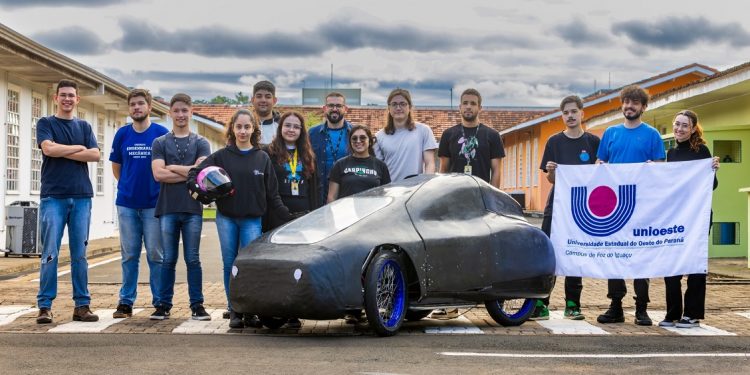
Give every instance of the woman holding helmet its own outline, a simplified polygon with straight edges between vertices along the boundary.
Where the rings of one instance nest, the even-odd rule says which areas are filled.
[[[225,290],[227,297],[231,328],[242,328],[246,325],[259,328],[260,323],[256,317],[245,317],[233,311],[229,302],[229,280],[232,266],[240,248],[244,247],[261,235],[261,219],[267,210],[274,210],[279,217],[288,220],[289,212],[278,194],[278,185],[270,158],[259,149],[260,131],[255,117],[252,112],[246,109],[240,109],[232,116],[225,131],[227,146],[212,154],[198,166],[190,170],[188,177],[188,185],[194,198],[206,203],[215,199],[217,207],[216,222],[220,242],[223,264]],[[221,167],[231,181],[232,188],[228,189],[221,172],[214,169],[205,170],[212,167]]]

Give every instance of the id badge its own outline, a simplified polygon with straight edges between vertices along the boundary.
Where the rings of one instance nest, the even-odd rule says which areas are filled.
[[[466,165],[464,168],[464,174],[471,175],[472,175],[472,166],[470,165]]]
[[[299,183],[296,181],[292,181],[291,184],[291,192],[292,196],[298,196],[299,194]]]

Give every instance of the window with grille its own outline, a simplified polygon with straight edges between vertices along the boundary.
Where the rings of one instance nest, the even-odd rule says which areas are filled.
[[[6,156],[7,160],[6,173],[6,190],[10,192],[18,192],[19,166],[19,151],[20,127],[19,98],[19,91],[10,89],[8,91],[6,107],[7,107],[5,123],[6,129]]]
[[[104,146],[105,120],[103,116],[97,116],[97,136],[96,134],[97,143],[100,153],[100,157],[97,163],[96,176],[96,190],[97,194],[103,194],[104,178]]]
[[[32,96],[32,105],[31,112],[32,116],[31,123],[31,170],[30,189],[32,193],[39,193],[41,186],[41,178],[42,152],[37,143],[37,122],[44,116],[43,109],[43,98],[36,96]]]

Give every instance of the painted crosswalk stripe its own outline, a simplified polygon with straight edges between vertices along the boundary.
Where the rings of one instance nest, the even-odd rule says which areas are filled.
[[[570,354],[556,354],[540,353],[536,354],[532,353],[528,354],[514,353],[491,353],[469,352],[437,352],[438,355],[449,356],[478,357],[522,358],[580,358],[601,359],[624,358],[677,358],[730,357],[750,358],[750,353],[653,353],[631,354],[600,354],[592,353]]]
[[[229,331],[228,320],[222,318],[223,310],[219,309],[207,309],[207,311],[211,317],[211,321],[202,321],[189,319],[181,324],[172,331],[172,333],[189,334],[209,334],[226,333]]]
[[[27,305],[10,305],[6,306],[0,306],[0,326],[11,324],[14,321],[19,317],[32,312],[36,312],[37,309]]]
[[[461,316],[455,319],[445,320],[423,320],[422,322],[428,323],[429,321],[430,326],[424,328],[424,332],[428,334],[484,334],[484,332],[473,324],[469,319],[464,316]]]
[[[729,332],[707,325],[700,321],[700,326],[691,328],[665,327],[658,327],[664,329],[676,334],[686,336],[736,336],[736,334]],[[648,314],[656,325],[664,319],[667,313],[663,310],[648,310]],[[634,311],[632,313],[634,316]]]
[[[575,320],[564,319],[562,311],[550,311],[550,320],[537,320],[536,322],[545,328],[549,330],[554,334],[571,335],[608,335],[608,332],[583,320],[573,321]]]
[[[739,312],[735,313],[746,318],[750,319],[750,311],[746,311],[744,312]]]
[[[62,324],[48,330],[51,333],[95,333],[100,332],[112,325],[121,322],[128,318],[122,318],[116,319],[111,316],[117,310],[113,309],[102,309],[94,312],[95,314],[99,316],[99,321],[95,322],[87,322],[73,321],[68,323]],[[133,309],[133,315],[137,314],[144,309]]]

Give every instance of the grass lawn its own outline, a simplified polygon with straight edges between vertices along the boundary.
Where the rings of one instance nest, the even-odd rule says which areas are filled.
[[[216,217],[216,209],[214,208],[210,208],[204,207],[203,212],[203,219],[215,219]]]

